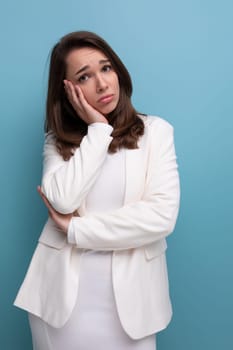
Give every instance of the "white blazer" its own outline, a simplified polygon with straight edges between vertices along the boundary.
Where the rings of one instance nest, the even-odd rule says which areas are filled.
[[[70,213],[77,209],[80,216],[72,219],[69,229],[74,233],[75,240],[74,244],[68,243],[66,235],[59,231],[51,219],[49,218],[43,230],[26,275],[13,305],[15,305],[40,317],[53,327],[62,327],[68,320],[75,304],[79,286],[80,260],[84,249],[105,250],[113,250],[112,271],[112,279],[116,305],[121,323],[126,333],[135,340],[157,332],[165,328],[171,319],[172,311],[170,300],[165,251],[167,247],[165,237],[174,230],[179,206],[180,189],[173,135],[173,127],[160,117],[140,116],[145,124],[145,132],[139,142],[139,148],[126,151],[126,189],[123,208],[95,214],[88,214],[85,209],[85,197],[98,176],[107,153],[108,147],[112,139],[110,133],[112,129],[97,123],[88,126],[88,132],[69,161],[64,161],[57,152],[52,135],[47,136],[44,149],[44,162],[42,184],[43,191],[55,209],[62,213]]]

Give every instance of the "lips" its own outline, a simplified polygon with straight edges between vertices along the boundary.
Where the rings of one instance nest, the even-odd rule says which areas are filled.
[[[112,94],[108,94],[110,95],[106,95],[102,97],[97,101],[101,103],[106,103],[110,102],[113,98],[114,95]]]

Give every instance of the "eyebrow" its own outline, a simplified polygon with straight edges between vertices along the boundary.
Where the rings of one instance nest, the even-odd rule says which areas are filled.
[[[80,69],[80,70],[75,73],[75,75],[77,75],[82,72],[90,68],[90,66],[89,65],[85,65],[85,66]],[[100,59],[99,64],[103,64],[111,61],[108,59],[103,59],[105,60],[101,60]]]

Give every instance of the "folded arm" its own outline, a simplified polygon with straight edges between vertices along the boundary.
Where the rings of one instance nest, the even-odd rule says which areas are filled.
[[[167,124],[161,126],[152,139],[144,193],[141,200],[126,205],[118,209],[102,213],[94,214],[88,214],[82,217],[73,217],[70,222],[68,230],[68,239],[69,243],[77,245],[76,247],[97,250],[118,250],[134,248],[145,245],[165,237],[173,231],[176,221],[178,213],[180,193],[179,178],[176,159],[173,134],[173,128]],[[159,143],[157,135],[158,131],[159,133]]]

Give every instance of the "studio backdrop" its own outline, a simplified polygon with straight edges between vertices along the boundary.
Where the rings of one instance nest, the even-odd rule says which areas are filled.
[[[49,51],[59,38],[70,31],[81,30],[91,30],[104,37],[122,59],[130,73],[134,84],[133,103],[138,111],[164,118],[174,126],[176,147],[181,181],[181,208],[175,231],[168,239],[168,263],[171,293],[174,314],[170,326],[158,335],[158,350],[228,350],[233,348],[232,322],[233,306],[232,252],[233,242],[233,85],[233,2],[229,0],[162,0],[128,1],[33,0],[11,1],[0,2],[0,41],[1,45],[0,66],[1,77],[0,92],[1,169],[0,174],[1,194],[0,315],[0,348],[6,350],[31,350],[31,342],[26,313],[12,305],[29,263],[47,215],[36,191],[36,186],[41,183],[43,132]]]

